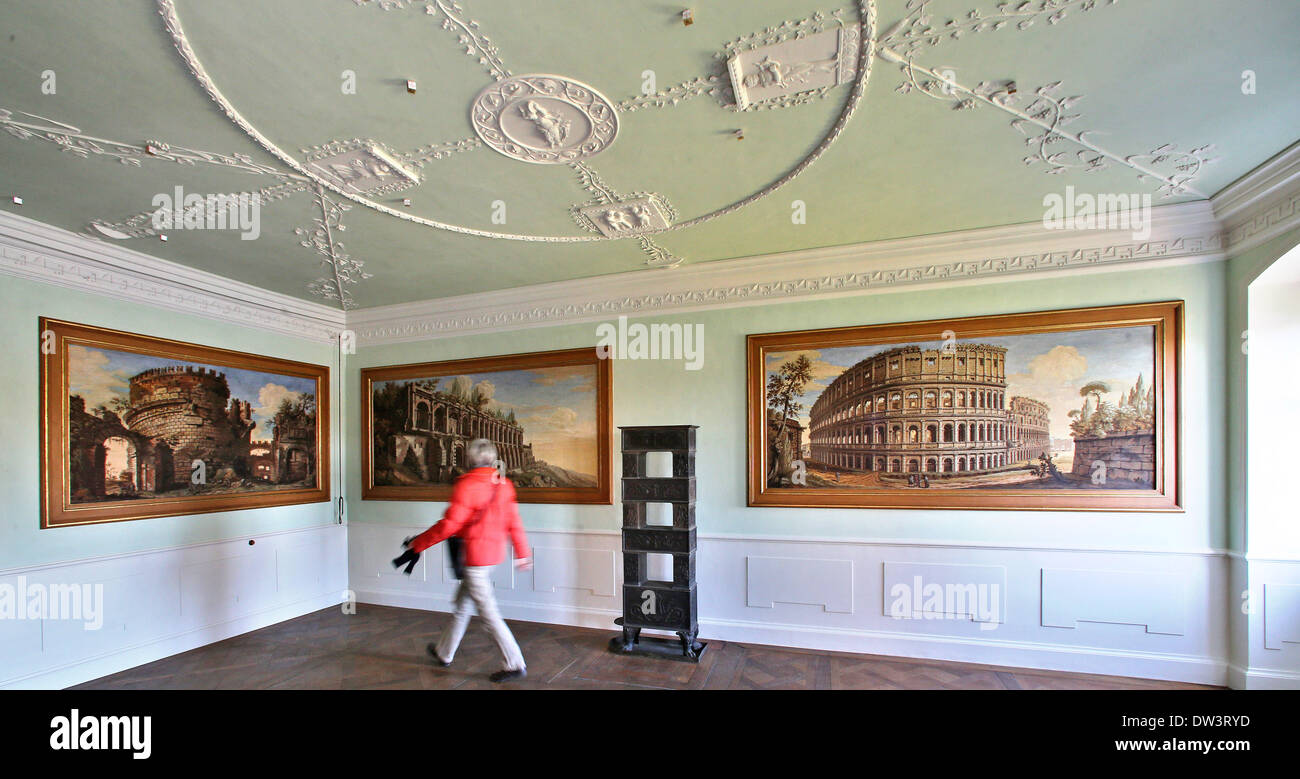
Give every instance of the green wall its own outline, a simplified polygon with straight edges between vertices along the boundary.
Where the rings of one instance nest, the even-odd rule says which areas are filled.
[[[333,520],[332,502],[40,530],[38,460],[39,367],[38,320],[40,316],[331,366],[332,396],[337,399],[337,347],[148,306],[121,301],[66,288],[5,276],[0,282],[0,348],[5,356],[2,383],[5,406],[0,422],[0,569],[60,562],[227,539],[253,533],[263,533],[330,524]],[[339,482],[335,466],[335,494]]]
[[[872,294],[646,317],[632,321],[704,324],[704,369],[686,372],[681,361],[617,361],[614,366],[614,425],[699,424],[698,513],[699,532],[742,535],[935,540],[951,542],[1177,550],[1219,548],[1225,545],[1224,330],[1224,263],[1202,263],[1138,270]],[[752,333],[1164,300],[1186,300],[1182,473],[1185,513],[984,512],[758,508],[746,508],[745,336]],[[364,367],[595,345],[597,322],[361,348],[346,364],[344,391],[346,412],[345,445],[349,452],[359,451],[359,369]],[[346,465],[349,522],[433,523],[440,515],[444,504],[360,500],[360,462],[351,455]],[[620,526],[616,506],[525,505],[521,511],[528,527],[551,529],[612,529]]]
[[[1241,264],[1209,263],[979,285],[964,285],[646,317],[635,320],[704,324],[704,369],[687,372],[680,361],[617,361],[614,366],[614,424],[699,424],[699,520],[701,532],[739,535],[932,540],[951,542],[1169,549],[1223,547],[1228,541],[1225,519],[1225,392],[1232,392],[1239,351],[1227,339],[1244,328],[1231,321],[1225,329],[1225,272],[1235,279]],[[745,507],[745,335],[752,333],[1160,300],[1185,299],[1187,330],[1183,384],[1183,482],[1185,514],[1048,513],[751,508]],[[6,278],[0,288],[0,344],[10,356],[3,380],[11,410],[0,416],[0,439],[8,443],[0,454],[0,569],[168,547],[332,523],[332,505],[327,503],[45,530],[39,530],[37,318],[44,316],[338,367],[335,347],[25,280]],[[362,348],[344,365],[341,407],[335,387],[335,425],[342,407],[342,440],[335,445],[335,470],[343,460],[349,522],[434,522],[443,504],[360,500],[359,431],[359,371],[362,367],[594,345],[596,322],[579,324]],[[525,505],[522,512],[528,526],[543,529],[613,529],[619,526],[616,506]]]

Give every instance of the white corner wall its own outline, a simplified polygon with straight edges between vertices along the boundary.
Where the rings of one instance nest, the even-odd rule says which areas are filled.
[[[331,405],[339,425],[339,350],[326,333],[343,325],[341,315],[316,304],[279,298],[105,242],[99,242],[0,211],[0,348],[7,355],[2,385],[8,402],[0,423],[0,598],[48,585],[103,587],[102,626],[86,631],[81,620],[26,619],[25,601],[16,604],[24,618],[0,619],[0,687],[67,687],[341,602],[347,586],[347,529],[336,519],[335,502],[341,491],[340,453],[335,442],[331,480],[335,501],[46,529],[39,528],[39,316],[331,366]]]
[[[88,630],[85,621],[61,619],[0,619],[0,646],[4,646],[0,675],[0,688],[60,688],[78,684],[343,602],[346,590],[347,527],[330,525],[160,550],[114,555],[0,571],[0,586],[18,593],[60,585],[102,588],[102,626]]]

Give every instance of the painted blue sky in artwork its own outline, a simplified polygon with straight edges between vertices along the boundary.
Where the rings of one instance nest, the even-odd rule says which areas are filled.
[[[1091,381],[1107,382],[1112,391],[1105,399],[1114,403],[1131,388],[1140,374],[1147,387],[1151,385],[1154,368],[1154,328],[1149,326],[1092,329],[968,339],[957,337],[957,343],[983,343],[1006,348],[1007,396],[1024,395],[1048,403],[1052,436],[1064,438],[1069,435],[1069,411],[1083,404],[1077,390]],[[844,370],[873,355],[902,346],[918,346],[924,349],[939,349],[945,343],[941,340],[767,353],[767,368],[769,375],[783,363],[801,353],[809,356],[814,366],[814,378],[799,400],[804,405],[799,422],[808,424],[808,410],[828,384]]]
[[[470,387],[478,387],[490,397],[487,409],[507,413],[513,410],[524,433],[525,442],[532,444],[537,457],[550,463],[584,473],[595,473],[596,464],[596,367],[590,364],[582,365],[457,375],[439,377],[438,391],[448,391],[454,381],[462,380]],[[376,382],[376,389],[390,383],[404,384],[408,379],[391,382]]]
[[[262,372],[79,345],[69,347],[69,392],[85,398],[88,411],[114,397],[128,398],[129,379],[145,370],[167,367],[199,367],[214,370],[225,375],[231,398],[250,402],[257,427],[253,432],[254,439],[271,438],[270,422],[281,399],[299,395],[315,396],[315,383],[313,379]]]
[[[471,387],[485,382],[493,386],[490,407],[505,413],[513,409],[518,416],[538,407],[572,407],[582,415],[577,406],[584,406],[583,410],[594,419],[594,368],[589,368],[584,374],[569,371],[541,370],[527,370],[464,374],[439,378],[438,391],[448,391],[456,377],[464,377]],[[377,382],[378,387],[391,382]],[[576,403],[580,399],[588,402]],[[408,380],[402,380],[395,383],[403,383]]]

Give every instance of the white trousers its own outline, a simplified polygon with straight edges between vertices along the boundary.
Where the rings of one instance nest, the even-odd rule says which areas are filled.
[[[503,670],[521,670],[525,668],[525,662],[518,645],[499,612],[490,578],[491,566],[466,566],[465,577],[461,582],[455,598],[455,609],[451,624],[442,635],[437,645],[438,656],[444,661],[451,662],[465,632],[471,617],[471,605],[476,606],[480,617],[496,643],[503,660]]]

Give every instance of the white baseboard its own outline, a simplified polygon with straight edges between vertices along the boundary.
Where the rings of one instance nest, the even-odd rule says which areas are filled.
[[[1228,685],[1234,689],[1255,690],[1300,690],[1300,673],[1267,669],[1243,668],[1231,664],[1228,668]]]
[[[1216,658],[1183,656],[1064,645],[1053,645],[881,631],[843,630],[795,625],[776,625],[767,623],[711,620],[700,622],[701,637],[765,645],[1010,667],[1065,672],[1124,676],[1225,686],[1227,679],[1225,660]]]
[[[1225,660],[1061,645],[1049,645],[920,635],[898,632],[847,630],[729,620],[701,620],[700,638],[773,646],[983,664],[1065,672],[1114,675],[1121,666],[1126,676],[1224,686],[1230,682]],[[609,630],[611,638],[617,633],[612,620],[622,615],[618,610],[528,603],[500,600],[498,604],[504,617],[508,619]],[[373,589],[355,591],[358,603],[443,612],[451,611],[451,597],[442,593],[415,593],[397,590]]]

